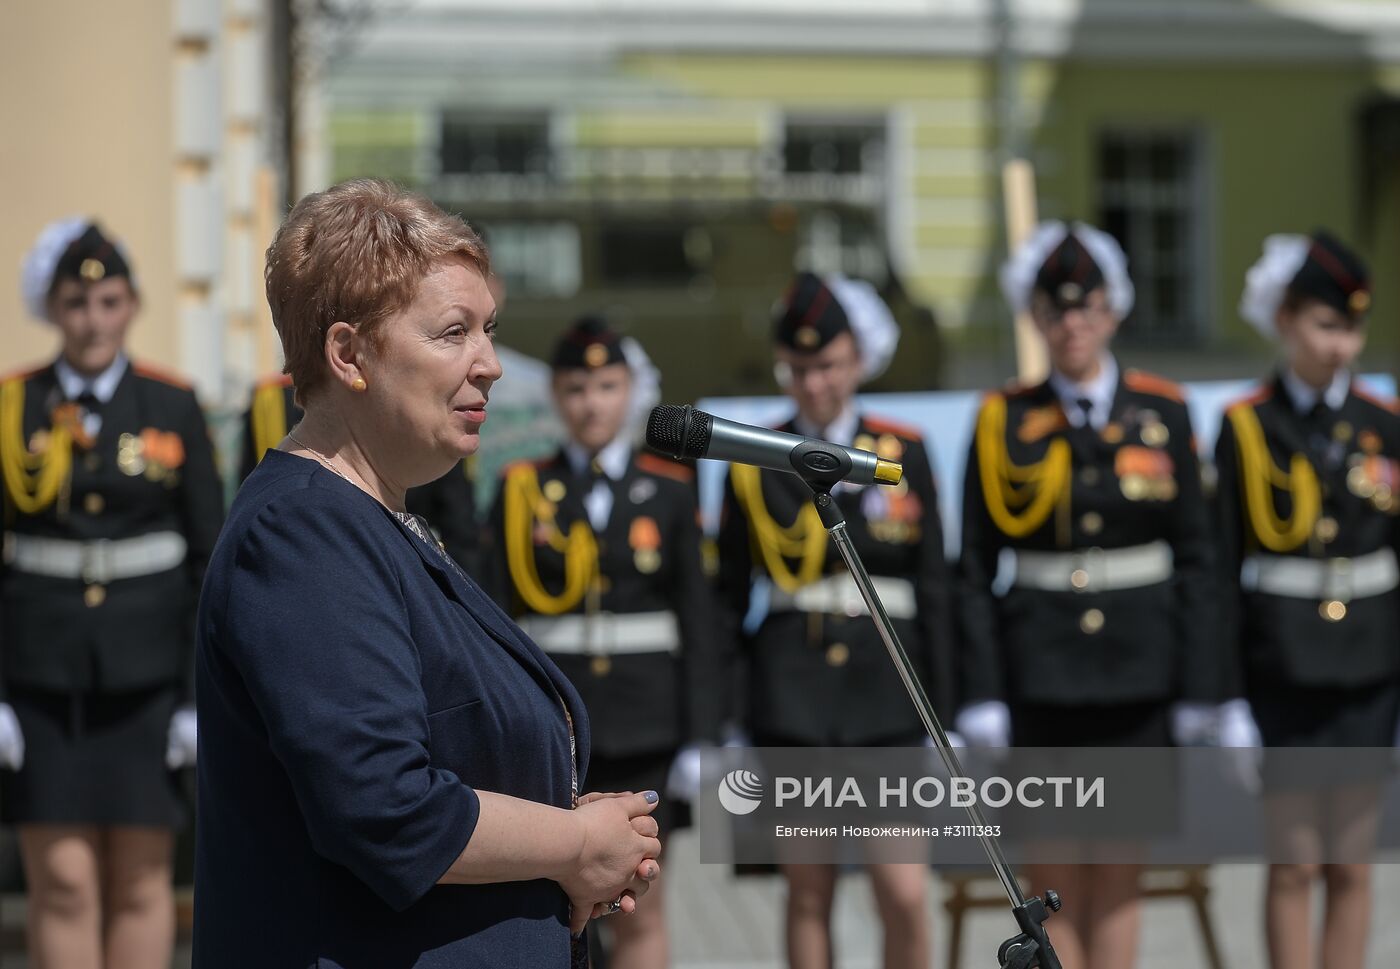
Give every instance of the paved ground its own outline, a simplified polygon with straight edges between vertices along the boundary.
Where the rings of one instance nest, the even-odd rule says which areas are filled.
[[[677,834],[668,850],[667,880],[670,890],[667,900],[674,928],[675,969],[781,969],[780,921],[783,898],[781,882],[775,877],[732,878],[726,867],[698,865],[693,832]],[[1263,870],[1251,864],[1212,867],[1210,911],[1223,950],[1225,969],[1268,969],[1261,950],[1259,909]],[[1193,969],[1206,966],[1193,911],[1183,899],[1149,902],[1139,969]],[[839,969],[878,969],[878,925],[867,886],[857,874],[844,878],[838,890],[836,925]],[[1400,854],[1377,868],[1376,912],[1367,969],[1400,965],[1400,921],[1389,915],[1400,909]],[[997,944],[1014,930],[1009,914],[998,908],[968,914],[960,969],[993,969]],[[948,920],[942,905],[945,887],[936,876],[931,876],[930,918],[935,926],[935,969],[947,969]],[[11,932],[23,925],[23,900],[10,896],[0,906],[0,921]],[[28,969],[22,954],[0,957],[0,969]],[[189,967],[189,953],[182,947],[174,969]]]

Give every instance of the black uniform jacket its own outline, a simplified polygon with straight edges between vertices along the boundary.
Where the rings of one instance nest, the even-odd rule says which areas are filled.
[[[965,472],[962,542],[957,588],[965,703],[991,699],[1050,704],[1107,704],[1184,698],[1211,700],[1221,691],[1211,534],[1188,412],[1179,387],[1158,377],[1130,370],[1121,373],[1105,428],[1072,427],[1050,382],[988,395],[981,408]],[[1060,552],[1119,549],[1168,542],[1175,567],[1169,580],[1135,587],[1050,590],[1012,585],[1002,596],[993,591],[1002,549]]]
[[[1228,409],[1217,443],[1217,509],[1223,573],[1227,580],[1224,623],[1229,692],[1239,696],[1247,685],[1265,682],[1310,686],[1357,686],[1394,677],[1400,670],[1400,591],[1338,601],[1322,593],[1310,599],[1245,590],[1238,582],[1245,557],[1259,554],[1331,561],[1344,570],[1350,560],[1400,545],[1400,421],[1392,403],[1374,398],[1354,384],[1340,409],[1322,408],[1300,415],[1278,376]],[[1303,479],[1310,474],[1316,482],[1316,501],[1296,500],[1310,487]]]
[[[792,608],[771,608],[753,635],[738,634],[747,699],[738,715],[757,741],[856,746],[917,738],[924,730],[872,619],[864,613],[803,612]],[[872,577],[900,580],[912,587],[913,615],[889,607],[896,631],[938,713],[950,719],[954,687],[944,541],[934,480],[926,448],[916,429],[862,414],[852,445],[903,464],[903,481],[897,486],[839,486],[834,493],[857,551]],[[846,567],[815,516],[810,489],[795,475],[761,470],[761,508],[756,506],[741,476],[754,473],[737,466],[729,468],[719,540],[720,586],[735,630],[750,607],[755,574],[771,578],[774,597],[810,578],[845,581]],[[792,543],[764,554],[763,543],[776,530],[788,530]],[[804,555],[803,541],[820,531]],[[778,429],[797,433],[791,421]]]
[[[23,410],[18,429],[6,426],[0,436],[3,460],[37,462],[53,448],[55,420],[78,430],[71,447],[71,468],[54,501],[30,514],[20,509],[8,478],[2,494],[7,545],[26,536],[90,543],[173,531],[184,537],[187,549],[183,564],[164,571],[98,583],[26,572],[7,564],[0,568],[0,613],[3,617],[3,682],[63,692],[130,690],[175,681],[192,698],[194,617],[205,569],[223,520],[223,492],[206,423],[193,391],[181,381],[136,363],[130,364],[102,412],[101,428],[94,441],[82,440],[80,409],[66,401],[52,364],[14,379],[23,381]]]
[[[614,492],[606,528],[595,534],[583,501],[595,482],[576,476],[563,450],[542,461],[520,463],[505,469],[491,519],[494,592],[504,608],[522,621],[534,611],[520,588],[523,581],[533,584],[537,593],[553,599],[547,607],[558,615],[598,613],[632,614],[672,611],[679,625],[679,652],[551,652],[551,658],[578,689],[591,718],[594,755],[616,757],[673,750],[686,743],[717,741],[726,691],[715,600],[703,571],[696,495],[692,469],[650,454],[633,454],[621,479],[602,478]],[[585,547],[591,541],[597,550],[597,569],[571,585],[569,576],[587,565],[586,553],[565,544],[570,534]],[[531,492],[533,500],[517,506],[511,496],[513,475],[517,496]]]

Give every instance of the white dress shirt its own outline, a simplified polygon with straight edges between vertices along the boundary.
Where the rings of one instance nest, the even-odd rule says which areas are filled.
[[[574,473],[581,476],[587,474],[594,462],[610,481],[616,482],[625,475],[631,456],[631,444],[625,433],[607,444],[596,456],[592,456],[581,446],[571,441],[565,445],[565,454]],[[613,490],[607,482],[599,480],[584,498],[584,504],[594,531],[601,532],[606,528],[613,505]]]
[[[55,366],[55,373],[66,400],[75,402],[86,393],[90,393],[103,405],[109,404],[129,364],[128,359],[124,353],[119,352],[113,362],[103,371],[94,378],[89,378],[77,372],[64,358],[60,357]],[[83,428],[88,435],[95,438],[101,430],[102,418],[99,413],[86,413],[83,418]]]
[[[1048,381],[1060,401],[1070,424],[1075,427],[1083,427],[1086,419],[1095,430],[1101,430],[1107,425],[1119,378],[1119,368],[1113,355],[1105,354],[1101,359],[1099,374],[1086,383],[1076,383],[1057,371],[1052,371]],[[1080,403],[1081,399],[1090,401],[1090,407],[1087,416]]]
[[[1351,386],[1351,373],[1344,369],[1338,371],[1327,388],[1321,392],[1304,381],[1290,368],[1286,368],[1282,371],[1281,378],[1287,393],[1297,413],[1307,415],[1313,410],[1320,397],[1332,410],[1339,410],[1345,402]]]
[[[820,427],[805,419],[800,413],[794,418],[793,423],[796,432],[804,436],[850,447],[853,442],[859,427],[860,416],[854,406],[849,404],[828,426]]]

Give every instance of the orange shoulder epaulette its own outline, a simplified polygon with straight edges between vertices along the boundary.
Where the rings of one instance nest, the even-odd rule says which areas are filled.
[[[1252,407],[1267,400],[1271,399],[1274,393],[1274,387],[1270,382],[1256,388],[1249,393],[1228,402],[1224,409],[1225,414],[1239,407],[1246,406]]]
[[[688,484],[694,480],[694,470],[687,466],[661,456],[649,453],[639,453],[636,459],[636,463],[639,469],[658,476],[665,477]]]
[[[134,373],[141,377],[163,383],[187,391],[193,391],[193,385],[188,381],[172,372],[143,363],[133,362],[132,367]]]
[[[1166,378],[1142,371],[1129,369],[1123,373],[1123,380],[1125,385],[1136,392],[1150,394],[1166,398],[1178,403],[1185,403],[1185,393],[1180,385]]]
[[[917,427],[884,418],[867,415],[862,415],[863,422],[868,428],[878,434],[890,434],[912,440],[922,440],[922,435]]]
[[[1352,392],[1361,399],[1393,414],[1400,414],[1400,404],[1395,399],[1378,395],[1373,393],[1357,383],[1353,383]]]
[[[986,396],[999,395],[1009,399],[1020,397],[1031,393],[1043,385],[1043,382],[1035,383],[1027,383],[1013,377],[1006,382],[1000,390],[989,391]]]
[[[286,374],[277,374],[267,376],[259,380],[255,384],[255,390],[262,390],[268,387],[275,386],[286,388],[292,386],[292,379],[290,375]]]

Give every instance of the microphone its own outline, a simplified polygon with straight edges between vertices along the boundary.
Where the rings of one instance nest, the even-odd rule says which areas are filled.
[[[898,484],[902,477],[902,465],[882,459],[870,452],[771,429],[719,418],[686,405],[660,405],[651,410],[646,431],[646,444],[654,450],[678,460],[704,458],[758,466],[772,470],[795,473],[810,482],[829,485],[843,480],[858,484]]]

